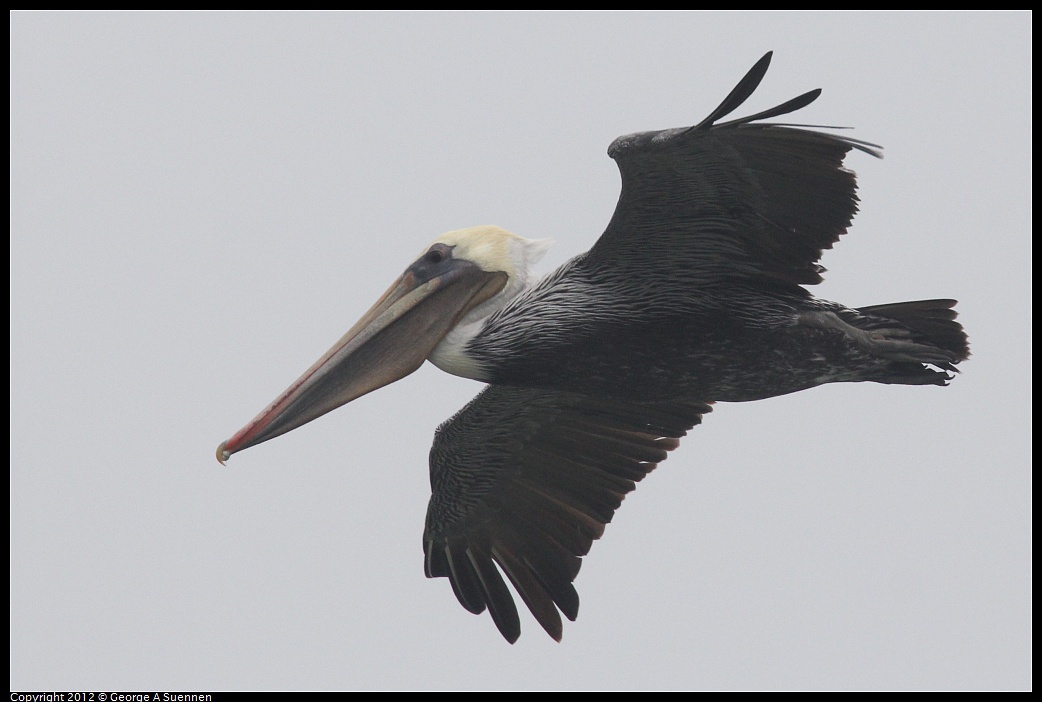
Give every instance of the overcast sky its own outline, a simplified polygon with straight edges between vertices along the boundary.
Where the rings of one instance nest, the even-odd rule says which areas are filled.
[[[11,24],[11,689],[406,689],[961,688],[1031,688],[1031,14],[538,14],[134,14],[14,13]],[[620,178],[605,149],[621,133],[694,124],[706,115],[766,50],[776,51],[771,70],[741,114],[762,110],[816,87],[824,94],[793,121],[856,127],[849,135],[885,146],[885,161],[854,153],[863,208],[850,232],[823,261],[830,273],[814,294],[855,306],[955,296],[974,354],[949,388],[840,384],[752,404],[721,405],[624,504],[578,575],[581,612],[556,644],[522,611],[522,639],[508,646],[487,615],[472,616],[458,605],[447,581],[423,578],[421,537],[428,490],[427,455],[434,430],[481,388],[431,367],[219,466],[213,450],[281,392],[360,316],[421,249],[443,231],[483,223],[558,242],[539,266],[544,273],[592,245],[612,215]]]

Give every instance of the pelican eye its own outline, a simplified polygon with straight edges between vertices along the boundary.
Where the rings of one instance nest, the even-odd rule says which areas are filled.
[[[435,247],[427,252],[424,257],[425,261],[432,264],[439,264],[447,258],[447,253],[442,247]]]

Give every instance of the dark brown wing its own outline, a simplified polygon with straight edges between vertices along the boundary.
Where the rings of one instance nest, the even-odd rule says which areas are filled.
[[[857,209],[855,174],[842,167],[844,156],[853,148],[878,156],[878,148],[864,142],[790,126],[757,122],[802,108],[818,97],[820,90],[812,91],[756,115],[720,124],[715,123],[743,103],[758,86],[771,60],[768,52],[711,115],[694,127],[635,134],[617,138],[607,153],[619,163],[623,188],[614,214],[604,234],[586,256],[586,265],[620,277],[660,278],[673,286],[710,284],[729,279],[756,279],[791,285],[819,283],[823,269],[817,263],[823,250],[829,248],[846,231]]]
[[[563,392],[490,385],[460,412],[437,430],[430,456],[432,492],[423,540],[426,577],[448,577],[461,604],[476,615],[487,608],[500,631],[511,644],[520,636],[520,623],[514,601],[498,570],[505,573],[536,619],[553,638],[561,640],[562,623],[558,610],[574,621],[578,611],[578,596],[572,584],[593,541],[600,537],[625,495],[672,450],[711,407],[699,402],[633,403]]]

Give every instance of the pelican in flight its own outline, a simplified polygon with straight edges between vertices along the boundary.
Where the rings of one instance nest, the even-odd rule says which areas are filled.
[[[721,122],[754,92],[770,64],[770,52],[753,67],[716,109],[696,126],[624,135],[607,149],[622,173],[621,196],[607,228],[593,247],[540,280],[529,272],[549,245],[485,225],[441,235],[415,260],[353,328],[266,409],[217,449],[218,460],[285,433],[414,371],[426,360],[450,373],[489,384],[470,403],[437,429],[429,456],[431,493],[423,538],[425,576],[447,578],[462,607],[477,615],[487,609],[502,635],[512,643],[521,635],[518,611],[502,572],[547,634],[560,641],[563,616],[575,620],[580,600],[573,585],[582,561],[625,497],[710,410],[712,402],[742,402],[783,395],[827,383],[867,381],[908,385],[946,385],[969,352],[967,337],[955,318],[955,300],[937,299],[854,308],[814,298],[805,287],[822,281],[818,258],[845,233],[857,209],[855,175],[842,164],[851,149],[880,156],[873,144],[791,125],[763,122],[807,106],[821,94],[817,89],[752,116]]]

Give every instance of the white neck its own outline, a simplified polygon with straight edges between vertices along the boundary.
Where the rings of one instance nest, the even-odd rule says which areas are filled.
[[[451,374],[484,382],[488,382],[486,371],[472,358],[465,353],[465,348],[469,341],[479,333],[485,324],[485,318],[469,322],[462,322],[449,331],[428,357],[429,361],[442,370]]]
[[[535,284],[530,267],[541,259],[552,243],[549,239],[529,240],[493,226],[479,226],[445,233],[435,241],[453,246],[453,256],[472,262],[485,271],[501,271],[507,274],[507,283],[499,293],[467,312],[455,327],[449,331],[429,355],[428,360],[441,369],[451,374],[487,382],[488,370],[466,353],[467,344],[481,332],[489,318]]]

